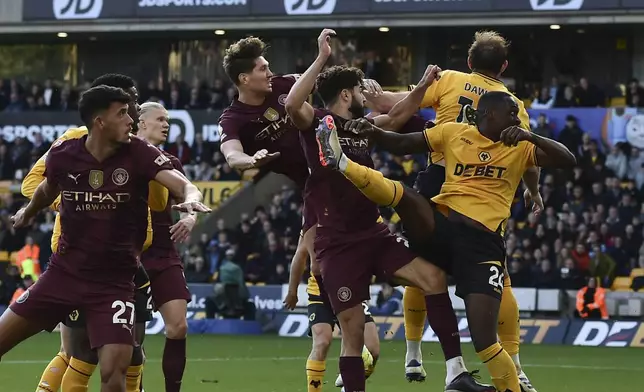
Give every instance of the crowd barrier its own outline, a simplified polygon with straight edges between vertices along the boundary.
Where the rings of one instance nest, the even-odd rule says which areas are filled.
[[[258,321],[250,322],[235,320],[205,320],[205,299],[213,294],[213,284],[190,284],[191,300],[188,306],[189,333],[198,334],[258,334],[268,332],[273,332],[285,337],[306,337],[309,319],[306,313],[285,312],[282,301],[288,289],[286,285],[248,286],[251,300],[259,313]],[[563,318],[521,318],[521,338],[523,343],[532,344],[559,344],[589,346],[624,347],[644,347],[644,322],[636,320],[609,320],[587,321]],[[527,288],[513,288],[522,313],[559,311],[558,290],[551,290]],[[404,340],[404,321],[402,315],[394,316],[374,316],[382,340]],[[152,321],[148,322],[146,334],[163,334],[164,326],[160,313],[156,312]],[[459,327],[462,343],[471,342],[467,321],[464,317],[459,317]],[[302,284],[298,289],[298,306],[302,312],[307,303],[306,285]],[[450,287],[450,293],[454,307],[457,312],[464,310],[464,305],[461,299],[454,296],[454,287]],[[434,342],[439,340],[428,325],[423,336],[423,341]],[[371,287],[372,306],[381,288],[377,284]],[[609,298],[613,294],[621,297],[627,293],[608,293]],[[629,293],[635,297],[641,297],[642,293]],[[5,310],[0,305],[0,314]],[[336,336],[340,332],[336,329]]]

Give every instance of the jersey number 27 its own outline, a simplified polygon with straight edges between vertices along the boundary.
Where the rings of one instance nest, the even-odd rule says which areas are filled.
[[[460,104],[460,109],[459,114],[456,120],[456,122],[460,123],[464,122],[465,118],[465,107],[468,105],[473,106],[473,100],[469,98],[464,96],[460,96],[458,102],[459,106]]]

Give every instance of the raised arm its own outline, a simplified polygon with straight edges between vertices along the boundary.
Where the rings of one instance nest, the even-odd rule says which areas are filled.
[[[190,182],[183,176],[175,170],[160,170],[153,179],[169,190],[175,200],[180,202],[176,205],[172,206],[173,209],[188,213],[199,212],[211,212],[210,208],[207,207],[201,203],[202,199],[202,195],[198,188]]]
[[[317,77],[319,75],[331,54],[330,40],[332,36],[335,36],[335,31],[328,29],[324,29],[318,38],[319,53],[316,59],[306,71],[296,82],[291,89],[287,97],[285,104],[285,108],[287,113],[297,128],[303,130],[309,128],[313,122],[315,115],[314,108],[306,101],[314,88]]]
[[[418,110],[429,87],[436,81],[440,79],[439,73],[441,72],[440,67],[433,65],[429,65],[419,83],[415,86],[411,92],[407,93],[405,97],[394,105],[390,111],[386,114],[381,115],[374,118],[374,124],[383,129],[389,131],[396,131],[402,127]]]
[[[534,153],[534,165],[541,167],[562,168],[576,165],[576,158],[563,144],[551,139],[543,137],[519,127],[510,127],[501,133],[500,138],[503,143],[510,146],[515,146],[521,141],[527,141],[531,143],[536,147]]]
[[[52,204],[60,194],[60,190],[58,186],[45,178],[38,186],[34,192],[32,197],[28,205],[20,210],[13,216],[11,218],[15,228],[25,227],[29,225],[38,212]]]

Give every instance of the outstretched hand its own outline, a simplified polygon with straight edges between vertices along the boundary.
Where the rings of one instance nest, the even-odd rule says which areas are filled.
[[[319,54],[327,57],[332,54],[332,49],[330,45],[331,37],[336,37],[336,32],[331,29],[324,29],[321,33],[318,38],[318,44]]]
[[[344,129],[357,135],[369,135],[375,131],[374,127],[373,122],[366,118],[357,118],[359,119],[348,120],[344,125]]]

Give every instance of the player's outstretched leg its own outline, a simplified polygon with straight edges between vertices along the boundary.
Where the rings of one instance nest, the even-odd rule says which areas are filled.
[[[44,371],[39,381],[36,392],[50,390],[57,391],[61,388],[62,379],[66,371],[69,364],[70,358],[68,355],[67,345],[65,341],[69,339],[69,330],[65,325],[60,324],[61,346],[59,353],[52,359]]]
[[[503,392],[521,392],[515,367],[510,356],[501,346],[497,340],[497,322],[500,305],[499,299],[493,297],[485,294],[473,293],[466,296],[465,301],[468,324],[475,349],[482,362],[486,364],[494,384],[497,390]]]
[[[365,376],[364,365],[362,357],[362,352],[364,344],[364,316],[362,304],[359,303],[354,306],[340,312],[337,316],[343,335],[343,349],[344,353],[340,358],[339,365],[345,392],[365,392]]]
[[[519,356],[520,334],[520,325],[519,308],[515,297],[512,290],[510,277],[506,270],[504,281],[504,287],[500,307],[498,322],[498,331],[499,339],[503,348],[511,356],[516,368],[522,392],[537,392],[526,375],[521,366]]]
[[[365,380],[369,378],[373,373],[379,357],[380,349],[380,344],[377,327],[371,314],[367,303],[363,301],[363,307],[365,315],[365,319],[364,340],[365,344],[362,351],[362,356],[365,372]],[[338,375],[335,382],[335,387],[343,387],[342,375]],[[341,347],[341,355],[344,355],[344,344]]]
[[[350,160],[344,155],[340,146],[335,125],[332,117],[324,118],[316,130],[316,136],[320,149],[320,161],[322,165],[341,171],[365,196],[378,205],[393,207],[400,217],[405,227],[405,232],[410,243],[420,244],[426,242],[429,235],[435,231],[434,211],[425,198],[409,188],[405,188],[400,182],[387,179],[380,172],[360,165]],[[445,271],[421,258],[416,259],[395,273],[397,277],[422,290],[425,294],[425,303],[428,321],[438,337],[445,355],[447,369],[446,384],[447,391],[477,392],[490,391],[492,387],[477,383],[473,375],[465,368],[460,346],[460,336],[458,332],[458,323],[448,294]]]
[[[426,372],[422,364],[422,358],[421,343],[427,315],[425,300],[425,293],[417,287],[408,286],[404,288],[403,301],[403,306],[406,344],[405,373],[406,379],[410,382],[424,382],[426,378]]]

